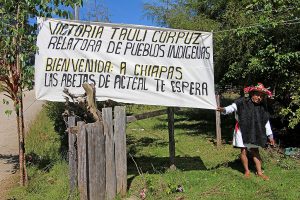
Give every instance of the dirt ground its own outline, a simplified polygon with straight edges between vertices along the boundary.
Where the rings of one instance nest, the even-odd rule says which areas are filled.
[[[0,93],[0,155],[0,200],[4,199],[8,191],[12,186],[18,182],[18,171],[17,173],[18,165],[18,140],[17,129],[16,116],[14,112],[9,116],[5,114],[5,110],[13,110],[13,105],[11,101],[9,101],[9,105],[3,105],[3,99],[10,100],[4,96],[4,93]],[[27,131],[29,127],[31,122],[35,119],[35,117],[40,111],[42,107],[43,101],[36,101],[34,91],[25,91],[24,94],[24,111],[25,127],[25,131]]]

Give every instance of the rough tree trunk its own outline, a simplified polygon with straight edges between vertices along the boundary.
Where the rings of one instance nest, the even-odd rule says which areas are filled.
[[[22,181],[23,182],[21,182],[23,186],[27,184],[28,179],[26,167],[26,162],[25,145],[25,132],[24,119],[23,98],[22,94],[23,95],[22,89],[20,86],[20,118],[21,126],[20,141],[19,141],[21,149],[20,153],[20,157],[23,159],[20,159],[22,166],[22,172],[20,172],[21,177]]]
[[[23,175],[24,169],[24,155],[23,157],[24,152],[24,148],[22,140],[21,127],[20,106],[20,104],[17,100],[15,103],[15,108],[17,124],[18,139],[19,145],[19,166],[20,180],[20,184],[24,186],[25,185],[24,174]]]
[[[19,51],[17,51],[17,60],[16,58],[17,69],[20,75],[20,78],[21,80],[18,87],[19,94],[17,96],[17,104],[16,108],[18,129],[19,143],[19,161],[20,179],[20,183],[23,187],[24,186],[27,184],[27,175],[25,153],[25,131],[24,124],[23,105],[23,99],[22,94],[23,96],[22,89],[22,75],[21,71],[22,71],[21,67],[22,67],[20,62]]]

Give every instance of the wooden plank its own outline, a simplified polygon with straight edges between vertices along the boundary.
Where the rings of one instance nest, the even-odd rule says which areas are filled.
[[[106,199],[109,200],[115,199],[116,195],[116,189],[117,185],[116,180],[116,174],[115,157],[114,138],[113,127],[112,108],[110,107],[108,108],[103,108],[102,111],[102,115],[104,127],[105,143],[105,148],[106,168],[106,177],[108,177],[106,181],[106,195],[107,193]]]
[[[219,111],[216,111],[216,133],[217,147],[220,147],[222,143],[221,140],[221,115]],[[216,100],[218,108],[220,105],[220,95],[216,95]]]
[[[68,129],[69,133],[68,134],[68,147],[69,149],[68,154],[69,168],[69,172],[70,190],[70,195],[73,196],[75,191],[76,191],[77,187],[77,147],[76,149],[77,143],[77,138],[76,134],[73,134],[70,128],[75,126],[76,124],[75,116],[72,116],[68,117]]]
[[[127,195],[126,194],[127,188],[127,164],[126,143],[126,118],[125,107],[123,106],[116,106],[114,109],[114,130],[115,152],[116,171],[117,183],[117,193],[119,193],[123,196]]]
[[[105,138],[103,130],[103,125],[100,121],[95,123],[87,124],[87,128],[88,148],[88,176],[89,199],[92,200],[106,200],[105,194],[106,186],[105,181],[106,183],[105,168]]]
[[[174,129],[174,108],[172,107],[168,107],[168,122],[169,140],[169,152],[170,166],[171,170],[173,168],[175,168],[175,146]]]
[[[139,120],[145,119],[157,116],[165,114],[167,114],[167,110],[165,109],[161,110],[153,111],[141,114],[140,114],[129,116],[126,117],[126,122],[128,123],[133,122]]]
[[[78,188],[80,196],[80,200],[88,200],[88,187],[87,165],[87,141],[85,123],[83,122],[78,122],[78,129],[79,131],[77,136],[78,152]]]
[[[94,143],[95,138],[92,136],[94,136],[92,124],[90,123],[89,123],[85,125],[86,129],[86,138],[87,144],[86,142],[87,152],[87,156],[86,160],[87,164],[87,176],[88,194],[88,199],[90,200],[93,195],[93,185],[95,185],[96,179],[94,179],[95,174],[94,167],[96,163],[95,160],[95,141]]]
[[[98,196],[100,196],[99,200],[106,200],[106,184],[107,180],[106,171],[106,166],[105,147],[105,139],[103,123],[100,124],[98,124],[98,129],[96,132],[97,134],[96,143],[95,148],[96,146],[96,155],[95,157],[97,162],[95,168],[97,169],[96,173],[97,172],[96,176],[98,181],[99,181],[99,187],[97,188],[95,188],[97,193],[99,194],[99,190],[104,192]]]

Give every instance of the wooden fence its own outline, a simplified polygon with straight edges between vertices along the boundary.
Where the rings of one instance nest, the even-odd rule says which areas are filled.
[[[118,193],[122,196],[126,195],[127,185],[127,172],[126,137],[125,128],[126,130],[126,124],[134,121],[153,117],[165,114],[168,114],[169,144],[170,168],[175,167],[175,150],[174,127],[174,111],[178,111],[178,108],[171,108],[134,115],[126,117],[125,107],[117,106],[114,109],[114,118],[112,108],[106,108],[102,109],[102,113],[103,123],[94,123],[86,124],[82,122],[75,123],[75,117],[69,117],[68,121],[69,143],[69,154],[70,188],[70,194],[73,195],[78,188],[81,200],[110,200],[115,198]],[[220,112],[216,112],[216,125],[217,147],[221,146]],[[219,96],[216,96],[218,107],[219,105]]]
[[[126,146],[126,133],[125,135],[126,118],[125,107],[117,106],[114,109],[114,118],[113,116],[112,108],[106,108],[102,109],[102,114],[103,122],[99,122],[86,124],[82,122],[75,123],[75,117],[69,117],[68,121],[69,143],[69,156],[70,186],[71,196],[78,189],[81,200],[110,200],[115,198],[117,194],[124,195],[126,194],[127,184],[127,169]]]

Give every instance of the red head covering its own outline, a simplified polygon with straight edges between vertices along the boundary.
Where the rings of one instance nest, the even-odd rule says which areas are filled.
[[[255,91],[258,92],[265,94],[270,98],[272,98],[272,92],[270,91],[266,88],[264,86],[262,83],[257,83],[257,85],[255,86],[249,86],[244,88],[244,92],[245,94],[250,93]]]

